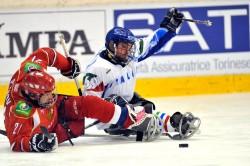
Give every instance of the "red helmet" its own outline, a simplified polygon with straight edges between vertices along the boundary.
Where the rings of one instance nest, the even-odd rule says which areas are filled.
[[[32,71],[26,74],[20,84],[20,86],[21,90],[25,92],[26,94],[30,94],[39,96],[48,92],[52,92],[55,88],[55,81],[53,77],[46,73],[47,72],[42,71],[34,70],[36,71]]]

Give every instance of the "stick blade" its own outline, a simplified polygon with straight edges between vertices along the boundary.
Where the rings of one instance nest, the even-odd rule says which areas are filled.
[[[7,135],[6,131],[2,130],[0,130],[0,134],[6,136],[7,136]]]

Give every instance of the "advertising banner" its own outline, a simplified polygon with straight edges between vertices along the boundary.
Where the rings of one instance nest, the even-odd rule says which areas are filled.
[[[180,7],[178,8],[184,15],[186,19],[209,20],[213,23],[212,26],[207,26],[203,24],[195,24],[191,22],[184,22],[180,29],[177,30],[178,35],[171,39],[160,52],[139,65],[139,70],[140,76],[146,77],[159,76],[177,76],[215,74],[250,73],[250,46],[249,13],[249,4],[244,4],[240,5],[203,6],[185,7]],[[115,26],[128,27],[137,37],[146,37],[159,27],[160,23],[166,12],[166,8],[122,9],[114,9],[114,22]]]
[[[63,54],[62,46],[59,43],[59,33],[63,34],[69,51],[70,56],[77,58],[81,61],[85,62],[86,55],[94,55],[98,49],[102,47],[104,41],[106,30],[106,25],[105,10],[75,10],[65,10],[47,10],[15,11],[0,12],[0,21],[2,22],[2,26],[0,30],[0,67],[1,65],[0,75],[1,81],[8,80],[10,76],[18,67],[25,57],[35,50],[41,47],[48,47],[55,48]],[[50,72],[57,72],[56,70],[52,70]]]

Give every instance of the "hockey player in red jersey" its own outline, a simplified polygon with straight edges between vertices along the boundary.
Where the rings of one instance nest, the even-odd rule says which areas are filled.
[[[138,131],[144,132],[154,119],[152,115],[148,115],[142,110],[135,113],[130,106],[121,107],[97,97],[93,96],[71,96],[61,95],[53,93],[55,89],[55,81],[53,77],[45,72],[48,66],[57,68],[61,73],[63,75],[70,78],[75,78],[80,72],[80,68],[78,62],[71,58],[66,58],[58,52],[51,48],[40,48],[34,52],[22,63],[20,67],[11,78],[9,85],[8,93],[6,97],[5,104],[4,120],[7,136],[10,142],[11,150],[16,151],[22,151],[45,152],[55,150],[58,144],[84,134],[84,117],[93,118],[105,123],[115,124]],[[42,128],[47,128],[49,133],[43,133]]]

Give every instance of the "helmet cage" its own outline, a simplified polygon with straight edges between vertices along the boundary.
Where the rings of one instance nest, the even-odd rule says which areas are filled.
[[[125,65],[129,63],[130,61],[134,59],[136,49],[135,44],[136,39],[132,32],[128,29],[119,27],[115,27],[108,32],[106,38],[105,45],[113,61],[119,64],[120,63]],[[132,45],[132,46],[128,51],[127,49],[128,53],[126,60],[125,58],[121,58],[118,56],[117,55],[117,47],[119,43],[128,43]]]
[[[45,102],[41,102],[41,97],[45,94],[41,95],[40,96],[40,97],[38,101],[38,105],[44,108],[48,108],[55,104],[55,103],[57,99],[58,95],[54,93],[52,93],[52,98],[51,98]]]

